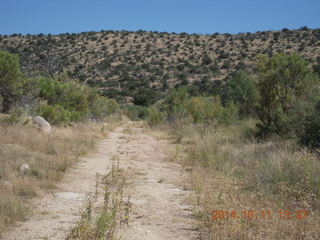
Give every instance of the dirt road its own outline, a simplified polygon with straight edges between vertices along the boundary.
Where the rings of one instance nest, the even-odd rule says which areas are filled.
[[[170,144],[165,140],[158,140],[154,137],[144,133],[142,127],[134,127],[134,123],[129,122],[112,131],[107,138],[99,143],[96,153],[83,158],[76,166],[67,173],[55,192],[34,201],[34,213],[28,221],[21,223],[13,230],[7,233],[2,239],[11,240],[62,239],[80,217],[80,212],[85,202],[86,196],[95,193],[96,189],[97,176],[104,175],[109,172],[112,166],[112,159],[119,159],[119,167],[130,173],[129,184],[125,193],[130,195],[130,201],[132,205],[132,210],[129,221],[129,225],[118,234],[120,238],[126,240],[135,239],[139,240],[176,239],[180,240],[196,239],[195,221],[192,217],[191,207],[187,203],[189,192],[183,190],[183,183],[186,177],[186,172],[177,164],[166,161],[168,151]],[[104,197],[98,194],[99,199]]]

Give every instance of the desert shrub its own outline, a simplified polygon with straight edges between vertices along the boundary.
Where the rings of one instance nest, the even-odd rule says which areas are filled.
[[[132,120],[142,120],[147,119],[148,115],[148,108],[146,107],[141,106],[137,105],[127,105],[123,107],[123,112]]]
[[[239,112],[237,106],[231,102],[227,104],[225,108],[223,107],[219,96],[215,97],[202,97],[204,96],[190,97],[190,96],[186,88],[179,88],[179,89],[172,91],[167,97],[160,105],[159,109],[167,116],[167,120],[172,123],[181,122],[184,118],[187,122],[191,119],[192,122],[197,124],[200,123],[204,123],[208,124],[213,123],[226,124],[230,124],[236,121],[239,117]]]
[[[119,106],[115,100],[112,100],[102,96],[100,96],[97,89],[93,89],[90,91],[89,98],[89,106],[91,117],[95,119],[102,119],[118,111],[119,110]]]
[[[320,63],[318,63],[318,64],[313,66],[313,71],[319,75],[320,75]]]
[[[102,119],[114,112],[119,108],[118,104],[114,101],[100,95],[98,89],[87,87],[69,79],[58,77],[56,79],[44,78],[38,78],[38,84],[40,91],[39,96],[47,101],[51,108],[46,106],[45,109],[45,113],[49,115],[54,122],[59,122],[60,117],[56,118],[52,116],[56,114],[62,117],[62,123],[67,119],[71,121],[76,121],[85,120],[91,117],[97,119]],[[61,116],[60,113],[65,116],[64,112],[70,112],[69,116],[66,118]],[[42,112],[41,108],[39,111]]]
[[[185,107],[186,102],[190,96],[187,90],[187,88],[181,87],[182,88],[175,89],[170,92],[161,105],[160,110],[163,112],[165,112],[167,116],[169,121],[173,120],[176,118],[181,118],[187,116],[187,111]]]
[[[45,104],[46,105],[41,105],[38,110],[38,114],[45,118],[49,123],[56,125],[61,125],[66,124],[71,121],[72,114],[59,105],[52,106]]]
[[[320,100],[319,100],[312,114],[305,119],[303,126],[302,131],[298,133],[299,139],[299,141],[301,144],[313,149],[319,149],[320,147]]]
[[[155,126],[161,123],[163,118],[162,113],[159,111],[154,107],[150,107],[149,106],[148,111],[147,121],[150,126]]]
[[[49,105],[59,105],[68,111],[72,112],[71,121],[78,121],[87,118],[90,112],[89,107],[89,103],[88,99],[89,95],[89,88],[82,85],[73,81],[63,82],[56,79],[43,78],[39,78],[40,96],[41,97],[47,100]]]
[[[159,99],[160,95],[159,93],[150,89],[146,86],[144,86],[144,87],[140,89],[131,96],[134,98],[134,104],[144,106],[149,106],[153,104]],[[143,82],[141,82],[140,85],[147,85],[149,84],[145,81]]]
[[[229,102],[225,107],[220,110],[218,117],[218,123],[224,125],[229,125],[235,123],[239,118],[239,112],[238,108],[233,102]]]
[[[187,101],[186,102],[185,106],[186,108],[188,113],[193,117],[194,123],[208,122],[213,121],[218,118],[219,115],[223,108],[220,102],[220,98],[204,97],[194,97]]]
[[[208,54],[205,54],[202,59],[202,64],[207,65],[211,64],[213,61]]]

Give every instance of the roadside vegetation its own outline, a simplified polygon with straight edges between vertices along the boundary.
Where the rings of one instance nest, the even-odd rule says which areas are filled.
[[[56,182],[60,180],[69,167],[76,163],[79,157],[92,150],[96,141],[107,135],[109,130],[113,128],[114,122],[97,122],[108,118],[119,109],[116,102],[100,95],[97,89],[87,87],[69,79],[62,75],[52,78],[38,77],[30,78],[23,75],[20,70],[17,56],[0,51],[0,91],[1,95],[0,140],[0,234],[17,221],[26,219],[29,215],[28,203],[31,198],[41,195],[43,191],[55,188]],[[50,134],[40,131],[31,123],[30,118],[40,114],[53,126]]]
[[[104,175],[101,181],[102,187],[104,189],[103,194],[103,203],[101,207],[97,202],[99,194],[97,190],[94,196],[90,196],[82,213],[80,219],[65,237],[66,240],[82,240],[119,239],[120,231],[121,226],[129,224],[129,215],[131,210],[130,206],[129,197],[124,195],[124,189],[126,185],[126,181],[125,172],[113,163],[111,171],[105,176]],[[98,181],[96,185],[99,185]]]
[[[27,77],[21,73],[19,65],[19,60],[17,56],[6,52],[0,51],[0,85],[1,97],[0,101],[1,105],[0,109],[2,113],[18,113],[21,108],[20,114],[27,114],[32,116],[37,115],[41,115],[53,125],[65,125],[71,122],[76,122],[92,120],[102,120],[106,117],[117,111],[119,107],[115,100],[111,100],[101,95],[98,89],[89,87],[79,83],[75,80],[69,78],[63,74],[53,77]],[[7,122],[15,123],[16,119],[12,117]]]
[[[182,144],[187,155],[183,160],[184,164],[192,167],[191,187],[196,192],[193,201],[195,214],[201,219],[200,230],[203,239],[318,239],[320,235],[319,229],[320,203],[320,163],[319,159],[320,129],[320,101],[319,76],[312,71],[304,59],[296,54],[277,54],[272,57],[260,56],[257,61],[255,75],[240,71],[230,75],[224,87],[214,96],[202,96],[192,97],[184,87],[172,92],[167,98],[158,105],[149,110],[145,118],[152,127],[163,123],[168,127],[178,143]],[[225,217],[220,214],[218,219],[211,219],[213,210],[222,211]],[[255,215],[251,218],[243,218],[243,211],[251,210]],[[240,218],[227,217],[226,211],[232,212],[234,210]],[[297,217],[296,211],[305,211],[309,214],[303,218]],[[262,218],[260,212],[270,210],[270,218]]]
[[[16,221],[26,219],[30,212],[27,206],[30,199],[39,195],[46,190],[54,189],[56,182],[60,180],[69,167],[79,160],[79,157],[94,149],[94,143],[108,133],[108,130],[112,128],[112,124],[82,123],[78,123],[71,127],[59,128],[55,128],[51,136],[40,132],[32,126],[24,126],[19,124],[9,125],[0,125],[0,197],[0,233],[10,226]],[[25,170],[22,166],[27,164],[28,166]]]

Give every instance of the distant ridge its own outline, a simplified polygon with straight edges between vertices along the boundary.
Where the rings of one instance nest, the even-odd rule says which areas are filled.
[[[278,52],[297,52],[310,62],[314,66],[320,66],[320,29],[310,29],[303,27],[297,30],[290,30],[285,28],[280,31],[265,31],[253,33],[225,34],[214,34],[208,35],[194,34],[138,31],[134,32],[126,31],[107,31],[52,35],[48,34],[26,35],[15,34],[11,35],[0,35],[0,49],[19,54],[23,71],[30,75],[44,74],[49,75],[55,75],[63,72],[80,81],[101,88],[105,95],[111,97],[136,96],[143,92],[155,98],[175,85],[187,85],[196,87],[198,91],[205,90],[214,90],[218,80],[222,80],[232,72],[238,69],[253,70],[256,55],[261,54],[271,55]]]

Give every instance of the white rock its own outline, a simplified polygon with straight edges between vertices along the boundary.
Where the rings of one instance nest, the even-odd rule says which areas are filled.
[[[46,121],[43,117],[39,116],[35,116],[37,117],[32,118],[33,123],[37,125],[39,130],[40,130],[46,133],[51,133],[51,127],[50,123]]]
[[[25,163],[20,166],[20,171],[24,173],[26,173],[30,171],[30,166],[27,164]]]

